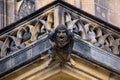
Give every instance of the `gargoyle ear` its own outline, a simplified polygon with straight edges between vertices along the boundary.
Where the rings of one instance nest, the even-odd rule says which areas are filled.
[[[48,37],[50,40],[54,42],[55,40],[55,31],[50,32],[48,33]]]

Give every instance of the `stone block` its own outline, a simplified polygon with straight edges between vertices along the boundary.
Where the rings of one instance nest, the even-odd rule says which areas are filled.
[[[106,14],[108,14],[108,10],[107,9],[96,4],[95,5],[95,15],[101,19],[105,21],[109,21],[107,19],[108,15]]]
[[[42,40],[37,40],[39,41],[35,43],[35,44],[23,49],[19,51],[4,58],[0,61],[0,76],[3,72],[4,73],[16,67],[17,66],[19,66],[32,59],[36,57],[41,55],[43,53],[50,49],[51,45],[50,47],[49,39],[46,38]]]
[[[120,74],[120,63],[119,65],[120,61],[120,58],[117,56],[111,53],[101,49],[90,44],[81,40],[82,39],[76,39],[74,43],[73,50],[73,52],[77,52],[77,54],[95,63],[103,67],[103,66],[108,69]]]

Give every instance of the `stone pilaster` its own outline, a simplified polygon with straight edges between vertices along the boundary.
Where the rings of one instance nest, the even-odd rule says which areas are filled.
[[[7,0],[7,25],[15,21],[15,0]]]
[[[4,10],[4,1],[2,0],[0,0],[0,29],[4,26],[3,21],[4,23],[4,16],[3,18]]]

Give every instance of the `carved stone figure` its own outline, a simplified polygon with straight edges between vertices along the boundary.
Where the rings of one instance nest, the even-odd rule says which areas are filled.
[[[53,33],[52,31],[49,35],[49,37],[51,41],[53,46],[52,45],[51,54],[50,53],[51,57],[52,61],[51,59],[48,64],[49,64],[53,61],[57,61],[56,60],[61,63],[68,62],[70,61],[70,56],[73,44],[73,33],[72,33],[69,31],[68,31],[66,26],[61,24],[60,25],[59,24]]]

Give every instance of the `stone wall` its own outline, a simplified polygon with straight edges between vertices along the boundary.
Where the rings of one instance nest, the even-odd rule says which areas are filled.
[[[120,5],[120,0],[103,0],[105,1],[101,0],[63,0],[77,7],[78,8],[79,8],[89,13],[98,17],[103,20],[115,25],[120,27],[120,19],[119,21],[120,15],[120,7],[119,3]],[[43,0],[45,1],[41,0],[36,0],[36,9],[40,9],[38,8],[42,7],[47,4],[55,0]]]
[[[15,3],[16,0],[7,0],[6,4],[7,2],[7,10],[6,11],[7,15],[7,19],[6,22],[7,20],[7,25],[8,25],[14,22],[15,20],[15,6],[16,8]]]
[[[39,9],[39,8],[44,6],[56,0],[36,0],[36,10]]]
[[[0,29],[1,29],[5,26],[15,21],[15,3],[14,5],[15,1],[13,0],[0,0]]]
[[[120,7],[119,3],[120,5],[120,0],[63,0],[71,4],[76,6],[76,7],[80,8],[85,11],[98,17],[103,20],[115,25],[120,27],[120,19],[119,21],[120,15]]]
[[[63,0],[87,12],[100,18],[103,20],[115,25],[120,27],[120,19],[119,21],[120,15],[120,0],[103,0],[105,1],[101,0]],[[0,0],[0,29],[9,24],[15,21],[16,16],[18,13],[19,8],[21,4],[20,5],[17,1],[16,3],[16,0]],[[35,9],[37,10],[42,7],[52,2],[52,1],[56,1],[54,0],[35,0]],[[20,1],[23,2],[23,0],[18,0],[20,3]]]
[[[120,0],[103,0],[105,1],[101,0],[95,0],[95,15],[102,19],[103,20],[104,20],[110,23],[120,27],[120,19],[119,21],[120,15],[120,7],[119,3],[120,5]]]
[[[2,9],[4,5],[3,6],[4,2],[2,1],[0,1],[0,28],[3,27],[3,9]]]

